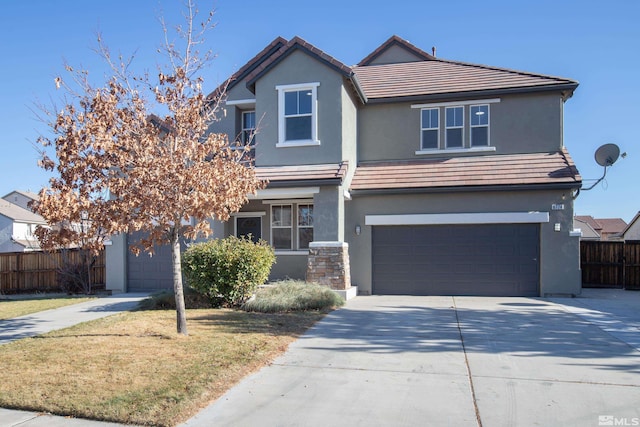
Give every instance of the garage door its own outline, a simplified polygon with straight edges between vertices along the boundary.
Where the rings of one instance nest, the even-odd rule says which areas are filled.
[[[127,266],[128,292],[147,291],[151,291],[167,289],[173,289],[171,255],[171,250],[169,245],[164,246],[156,247],[154,255],[150,256],[146,252],[141,252],[137,257],[129,251],[127,254]],[[139,238],[139,234],[135,234],[129,237],[129,244],[137,242]]]
[[[539,279],[539,224],[488,224],[484,225],[377,226],[373,226],[373,294],[436,295],[526,296],[537,296]]]

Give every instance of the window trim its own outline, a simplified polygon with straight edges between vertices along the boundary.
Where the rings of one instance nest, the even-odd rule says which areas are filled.
[[[424,108],[420,109],[420,120],[421,124],[420,133],[420,151],[431,151],[440,150],[440,108],[437,107],[433,108]],[[424,130],[435,130],[437,135],[435,148],[424,148]],[[423,111],[437,111],[437,116],[436,127],[425,127],[423,121]]]
[[[445,136],[445,149],[461,149],[465,148],[465,139],[464,135],[465,131],[465,107],[462,105],[454,105],[450,106],[446,106],[444,110],[445,112],[444,122]],[[462,123],[460,126],[447,126],[447,111],[455,109],[462,109],[462,115],[461,113]],[[449,147],[449,139],[447,131],[453,129],[461,129],[461,145],[459,146]]]
[[[240,212],[232,213],[231,216],[233,219],[234,230],[232,235],[237,236],[237,218],[257,217],[261,217],[261,235],[262,233],[262,226],[265,224],[262,218],[266,215],[266,211],[256,211],[254,212]]]
[[[314,209],[314,205],[311,201],[311,203],[300,203],[296,204],[296,233],[297,237],[296,242],[296,250],[307,250],[310,248],[300,248],[300,229],[311,229],[313,234],[314,230],[314,226],[313,221],[314,217],[313,213]],[[311,207],[312,214],[311,215],[311,226],[304,225],[300,225],[300,207],[303,206]]]
[[[491,109],[489,104],[480,103],[482,104],[473,104],[469,106],[469,129],[470,129],[469,133],[470,147],[472,148],[487,147],[491,147],[490,130],[490,118],[491,114],[490,111]],[[473,107],[482,107],[487,106],[487,125],[473,125],[472,115],[472,111]],[[474,147],[473,142],[473,134],[472,129],[477,128],[483,128],[483,127],[487,128],[487,145],[478,145]]]
[[[245,132],[250,131],[251,138],[250,139],[249,144],[251,147],[255,147],[255,140],[256,122],[255,110],[241,110],[241,141],[243,145],[247,145],[249,143],[245,139]],[[245,127],[245,116],[253,112],[254,118],[254,127],[250,128]]]
[[[276,148],[285,147],[318,146],[320,143],[317,133],[318,128],[317,123],[318,118],[317,109],[317,89],[320,84],[319,82],[283,85],[277,85],[276,89],[278,93],[278,140]],[[311,101],[311,139],[297,140],[286,140],[286,128],[285,105],[285,93],[290,92],[296,92],[310,89],[312,98]]]
[[[270,208],[270,244],[274,249],[276,251],[289,251],[294,250],[293,245],[293,232],[294,224],[293,217],[294,211],[293,204],[283,203],[279,204],[272,204]],[[291,216],[289,226],[274,226],[274,216],[273,209],[276,207],[289,207]],[[273,229],[290,229],[290,248],[276,248],[273,241],[274,236]]]

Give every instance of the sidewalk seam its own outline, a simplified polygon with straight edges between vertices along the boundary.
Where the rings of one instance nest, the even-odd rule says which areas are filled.
[[[459,334],[464,357],[465,364],[470,387],[472,400],[478,427],[482,427],[482,423],[476,397],[474,385],[465,345],[459,318],[458,313],[455,297],[451,297],[452,299],[454,311],[456,318],[456,322]]]

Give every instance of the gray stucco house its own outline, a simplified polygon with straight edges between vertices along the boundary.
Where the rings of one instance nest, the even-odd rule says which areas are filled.
[[[215,237],[253,233],[275,246],[278,260],[272,272],[273,278],[342,274],[362,294],[531,295],[580,294],[579,238],[573,234],[573,194],[581,185],[581,178],[563,142],[563,107],[579,84],[569,79],[436,58],[395,35],[354,66],[348,66],[300,38],[274,40],[229,79],[226,98],[226,115],[210,129],[254,146],[256,173],[270,183],[226,224],[214,220]],[[169,253],[160,250],[153,258],[128,254],[126,237],[115,237],[107,253],[107,287],[118,291],[171,287]],[[328,251],[328,258],[317,261],[323,249]]]

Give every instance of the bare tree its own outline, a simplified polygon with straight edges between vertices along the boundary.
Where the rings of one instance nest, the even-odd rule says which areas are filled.
[[[263,185],[256,177],[251,163],[247,163],[244,149],[230,145],[226,135],[207,132],[209,125],[216,119],[224,91],[219,91],[210,99],[202,92],[202,69],[212,59],[211,52],[200,53],[199,49],[207,32],[213,28],[212,11],[200,26],[195,24],[198,13],[192,0],[188,0],[185,9],[186,27],[176,27],[177,43],[170,39],[172,33],[162,21],[165,37],[162,52],[166,61],[155,76],[130,73],[131,59],[114,58],[98,36],[98,51],[114,73],[103,86],[97,87],[90,83],[87,71],[66,66],[70,81],[57,77],[55,85],[65,92],[64,107],[44,109],[53,137],[41,136],[38,141],[42,145],[40,166],[47,170],[57,170],[57,176],[50,180],[50,188],[43,189],[34,209],[51,224],[77,224],[85,221],[86,227],[57,227],[38,229],[40,239],[44,246],[83,244],[87,248],[99,251],[106,236],[143,230],[145,237],[132,250],[137,254],[142,250],[152,252],[155,244],[170,244],[172,253],[173,279],[177,310],[177,332],[186,335],[187,330],[181,270],[180,239],[211,235],[210,217],[226,220],[247,201],[247,197]],[[55,156],[47,153],[55,147]],[[165,113],[152,114],[152,109]]]

